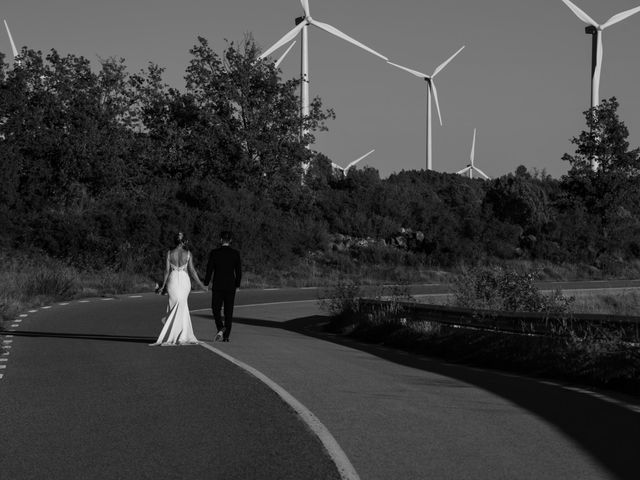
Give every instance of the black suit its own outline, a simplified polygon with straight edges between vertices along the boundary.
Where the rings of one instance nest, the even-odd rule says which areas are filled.
[[[239,252],[227,245],[224,245],[211,251],[209,257],[204,283],[206,286],[213,279],[212,292],[212,310],[217,329],[220,331],[224,326],[224,340],[228,339],[231,331],[233,319],[233,311],[236,289],[240,287],[241,277],[241,261]],[[221,309],[224,304],[224,325],[221,316]]]

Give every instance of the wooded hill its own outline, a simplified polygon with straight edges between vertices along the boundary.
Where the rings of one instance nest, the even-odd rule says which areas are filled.
[[[488,181],[429,171],[403,171],[382,180],[375,168],[351,169],[345,176],[331,168],[330,158],[306,148],[334,115],[315,97],[309,117],[299,122],[298,80],[283,80],[272,64],[256,60],[259,52],[252,40],[228,45],[220,56],[200,37],[185,73],[186,87],[181,91],[164,84],[162,68],[152,65],[140,73],[129,74],[123,60],[105,59],[96,73],[86,58],[23,49],[20,62],[10,67],[0,53],[0,244],[4,250],[38,249],[84,268],[112,268],[143,272],[158,266],[176,231],[184,231],[202,261],[223,228],[233,231],[248,268],[256,271],[293,265],[311,255],[348,255],[363,262],[440,266],[518,258],[589,264],[606,271],[640,256],[640,151],[629,147],[627,129],[617,116],[618,103],[614,97],[585,114],[587,128],[572,140],[576,153],[557,156],[570,164],[568,174],[559,179],[521,166],[513,173]],[[301,128],[310,133],[300,139]]]

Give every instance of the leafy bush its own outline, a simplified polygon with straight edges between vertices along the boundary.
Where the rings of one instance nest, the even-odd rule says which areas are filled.
[[[464,269],[462,273],[455,278],[453,285],[454,304],[464,308],[498,310],[517,312],[544,312],[548,314],[556,314],[569,313],[574,297],[564,297],[559,290],[549,295],[542,294],[534,282],[540,275],[536,273],[520,273],[514,270],[508,270],[501,267],[476,267],[469,269]]]
[[[361,286],[352,280],[345,279],[341,279],[338,283],[320,293],[320,298],[319,302],[321,307],[329,313],[332,317],[353,315],[359,311],[359,300],[361,296]]]

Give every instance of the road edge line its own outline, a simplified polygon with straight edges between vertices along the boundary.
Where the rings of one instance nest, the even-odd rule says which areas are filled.
[[[336,466],[342,480],[361,480],[345,453],[339,445],[337,441],[320,420],[306,407],[282,387],[264,374],[249,365],[214,347],[205,342],[199,342],[200,345],[227,360],[233,363],[261,381],[271,389],[297,413],[301,419],[319,439]]]
[[[300,303],[318,302],[318,299],[308,299],[304,300],[282,301],[273,302],[269,302],[249,304],[235,304],[234,309],[249,307],[264,306],[269,306],[285,304]],[[197,309],[190,309],[190,313],[196,313],[208,311],[212,311],[210,307],[205,308]]]

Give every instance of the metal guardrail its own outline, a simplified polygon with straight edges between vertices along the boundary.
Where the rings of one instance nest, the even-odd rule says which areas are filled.
[[[408,302],[368,299],[359,299],[360,311],[366,314],[388,314],[404,319],[408,322],[417,321],[433,322],[450,326],[522,334],[566,336],[572,333],[579,336],[592,335],[605,338],[614,336],[625,342],[640,343],[640,317],[607,315],[603,314],[571,314],[553,315],[545,313],[511,312],[473,309]]]

